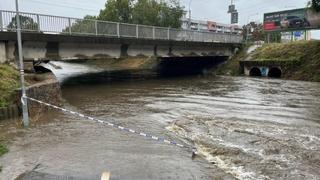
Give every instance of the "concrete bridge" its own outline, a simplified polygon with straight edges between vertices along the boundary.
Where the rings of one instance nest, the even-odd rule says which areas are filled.
[[[231,56],[242,41],[242,36],[237,34],[233,34],[205,32],[168,28],[130,24],[93,20],[64,17],[30,13],[21,13],[23,48],[24,60],[46,59],[53,60],[80,58],[116,58],[128,56],[152,56],[163,57],[218,56]],[[15,12],[11,11],[0,11],[0,62],[8,61],[17,59],[17,51],[15,27]]]

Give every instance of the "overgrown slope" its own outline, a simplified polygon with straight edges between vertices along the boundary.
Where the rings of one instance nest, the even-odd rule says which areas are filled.
[[[320,41],[298,41],[300,42],[282,43],[277,43],[265,44],[261,47],[257,49],[251,54],[250,60],[259,61],[293,61],[297,62],[284,77],[284,78],[297,80],[316,81],[320,82]],[[249,47],[244,47],[231,59],[225,64],[220,67],[217,74],[232,75],[239,75],[239,61],[244,61],[242,60],[248,59],[249,55],[245,53]]]
[[[288,43],[280,44],[281,43],[273,44],[266,44],[261,47],[254,52],[252,56],[254,60],[259,60],[263,61],[265,60],[288,61],[300,61],[297,65],[290,70],[290,73],[285,76],[285,78],[300,80],[316,81],[320,81],[320,41],[301,41],[297,42]]]
[[[10,104],[14,90],[18,88],[19,86],[19,75],[17,70],[10,66],[5,64],[0,64],[0,107],[4,107]]]
[[[247,56],[246,52],[247,52],[249,46],[244,46],[242,47],[241,47],[239,51],[238,51],[236,55],[235,55],[231,58],[225,63],[219,66],[216,73],[219,75],[230,75],[235,76],[240,75],[239,66],[239,62],[245,59]]]

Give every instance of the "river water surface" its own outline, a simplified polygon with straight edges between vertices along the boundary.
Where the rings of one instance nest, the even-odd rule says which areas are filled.
[[[92,179],[97,176],[103,171],[111,171],[114,179],[300,179],[320,179],[320,83],[241,77],[215,77],[191,76],[187,77],[128,81],[65,85],[62,89],[63,97],[66,101],[65,107],[102,119],[110,120],[123,126],[181,142],[191,144],[197,147],[199,155],[192,161],[190,153],[180,148],[148,140],[141,137],[125,133],[66,114],[54,111],[45,116],[50,122],[38,125],[32,130],[24,130],[25,136],[17,136],[10,148],[12,152],[1,159],[4,169],[0,177],[13,177],[15,173],[30,169],[35,174],[76,177],[86,179]],[[33,176],[30,172],[29,178]]]

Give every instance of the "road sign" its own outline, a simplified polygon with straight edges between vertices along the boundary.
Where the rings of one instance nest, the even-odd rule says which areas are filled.
[[[236,12],[235,11],[235,5],[229,5],[229,8],[228,13]]]
[[[231,13],[231,24],[234,24],[238,23],[238,12],[235,12]]]

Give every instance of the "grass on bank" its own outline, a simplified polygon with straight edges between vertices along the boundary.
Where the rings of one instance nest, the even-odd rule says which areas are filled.
[[[309,55],[315,56],[320,54],[319,53],[320,41],[297,41],[296,42],[286,43],[277,43],[265,44],[260,48],[259,48],[252,54],[253,60],[266,60],[287,61],[300,61],[307,60],[306,58],[308,58],[308,60],[313,60]]]
[[[265,60],[286,61],[298,61],[299,63],[295,66],[290,68],[285,78],[299,80],[316,81],[320,82],[320,41],[297,41],[299,42],[284,43],[270,44],[266,44],[259,48],[252,54],[253,60],[259,60],[263,61]]]
[[[1,144],[0,145],[0,157],[6,153],[8,152],[8,151],[7,147]],[[0,166],[0,173],[2,170],[2,166]]]
[[[19,86],[19,76],[18,71],[9,65],[5,64],[0,64],[0,108],[8,106],[12,101],[12,96],[16,88],[17,89]]]
[[[266,61],[270,60],[273,61],[297,61],[298,63],[289,69],[288,73],[285,76],[285,78],[290,79],[297,80],[316,81],[320,82],[320,41],[296,41],[298,42],[284,43],[277,43],[265,44],[261,47],[254,51],[251,55],[251,60]],[[239,61],[245,60],[249,55],[245,53],[250,46],[243,46],[239,52],[224,64],[218,69],[218,74],[229,75],[239,75]]]
[[[247,55],[246,53],[249,47],[250,46],[242,46],[232,58],[231,58],[225,63],[219,66],[217,70],[217,74],[222,75],[227,75],[236,76],[240,75],[239,66],[239,62],[245,59]]]

